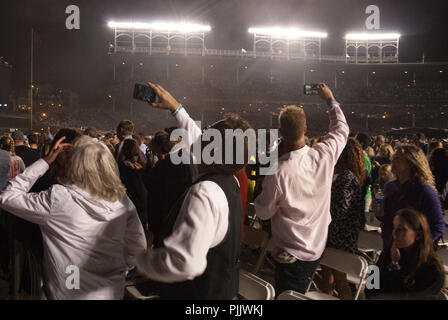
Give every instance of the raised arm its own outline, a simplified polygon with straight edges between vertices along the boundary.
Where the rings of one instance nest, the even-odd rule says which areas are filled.
[[[50,214],[52,189],[38,193],[28,193],[31,188],[37,180],[48,170],[49,166],[64,149],[68,144],[61,144],[65,137],[58,140],[48,156],[44,159],[39,160],[29,167],[21,174],[12,179],[7,187],[0,197],[0,206],[7,211],[30,222],[42,225],[48,221]]]
[[[326,85],[322,83],[318,87],[321,98],[326,101],[329,106],[329,114],[330,122],[329,131],[323,142],[315,144],[314,148],[324,157],[330,157],[334,164],[336,164],[337,160],[342,152],[347,142],[349,131],[349,127],[345,117],[338,103],[335,99],[332,92]]]
[[[155,91],[159,101],[150,104],[153,108],[158,108],[170,111],[172,115],[176,118],[179,128],[186,130],[187,136],[187,141],[182,141],[187,145],[184,145],[188,148],[201,136],[202,132],[199,126],[191,118],[186,111],[182,106],[171,94],[158,84],[148,83]]]

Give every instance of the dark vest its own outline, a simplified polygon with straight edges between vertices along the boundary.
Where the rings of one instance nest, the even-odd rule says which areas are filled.
[[[210,249],[207,254],[207,266],[203,274],[192,280],[170,284],[166,285],[161,294],[164,299],[194,299],[203,300],[207,299],[216,300],[229,300],[234,298],[238,294],[239,280],[239,263],[241,234],[242,230],[241,201],[240,189],[234,176],[214,175],[208,175],[198,180],[195,184],[201,181],[212,181],[219,185],[226,195],[229,207],[228,230],[222,242],[215,247]],[[183,196],[179,199],[170,211],[169,217],[166,221],[165,236],[171,234],[173,227],[187,192],[185,192]]]

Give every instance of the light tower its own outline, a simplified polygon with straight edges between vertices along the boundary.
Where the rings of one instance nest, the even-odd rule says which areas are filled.
[[[327,34],[323,32],[310,31],[306,31],[294,28],[264,27],[256,27],[248,29],[248,32],[253,34],[253,57],[262,56],[269,56],[272,58],[300,58],[321,59],[321,40],[327,37]]]
[[[176,23],[156,22],[152,23],[130,22],[116,22],[112,21],[107,25],[115,31],[114,44],[110,49],[114,53],[142,53],[151,55],[154,54],[182,54],[187,55],[189,50],[202,52],[203,56],[205,51],[205,34],[211,30],[210,26],[191,23]]]
[[[346,42],[345,47],[345,51],[346,63],[398,63],[399,53],[399,45],[400,33],[375,33],[367,32],[365,33],[348,33],[345,37]]]

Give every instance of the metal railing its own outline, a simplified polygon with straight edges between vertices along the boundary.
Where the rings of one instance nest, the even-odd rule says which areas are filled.
[[[332,56],[328,55],[314,56],[308,56],[296,54],[285,54],[265,52],[260,52],[236,50],[213,49],[191,48],[169,48],[171,49],[156,47],[151,48],[146,47],[116,46],[110,53],[113,54],[139,54],[158,55],[162,54],[165,55],[191,55],[214,56],[242,57],[253,58],[261,58],[281,60],[303,60],[320,62],[318,61],[335,62],[345,62],[346,58],[342,56]]]

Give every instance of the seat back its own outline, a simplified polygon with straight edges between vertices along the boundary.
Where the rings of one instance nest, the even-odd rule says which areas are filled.
[[[277,300],[313,300],[312,298],[298,292],[291,290],[287,290],[283,292],[277,297]]]
[[[381,235],[378,232],[374,231],[360,231],[358,239],[358,247],[360,250],[364,250],[381,251],[383,247],[383,243]]]
[[[273,286],[268,282],[262,279],[247,271],[241,269],[239,275],[239,290],[238,294],[245,300],[273,300],[275,297],[275,291]]]
[[[322,257],[320,264],[334,269],[347,274],[348,281],[355,283],[366,276],[368,265],[366,259],[358,255],[346,252],[342,250],[331,248],[326,248]]]
[[[346,252],[342,250],[331,248],[326,248],[322,257],[320,264],[344,273],[347,275],[347,279],[348,281],[357,285],[357,291],[354,300],[358,299],[360,293],[364,283],[367,275],[368,263],[366,259],[358,255]]]

